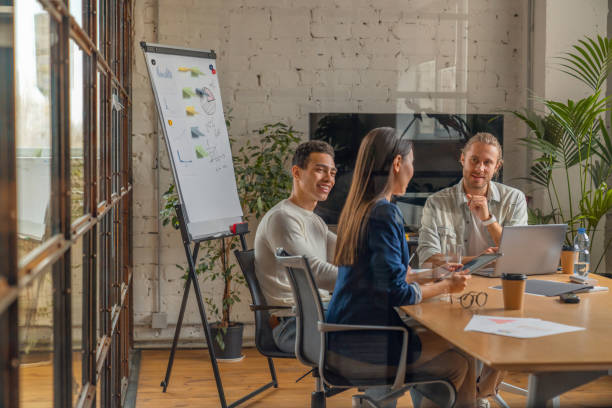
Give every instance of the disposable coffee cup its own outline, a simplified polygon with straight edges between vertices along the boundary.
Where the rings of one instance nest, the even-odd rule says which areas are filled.
[[[578,253],[572,249],[566,250],[565,248],[561,253],[561,266],[563,274],[573,274],[574,265],[578,258]]]
[[[502,282],[502,286],[504,303],[504,310],[522,310],[525,288],[525,283],[527,278],[525,274],[502,274],[501,278]]]

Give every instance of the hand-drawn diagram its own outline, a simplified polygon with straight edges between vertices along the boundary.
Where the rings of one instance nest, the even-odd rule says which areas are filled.
[[[192,160],[187,160],[182,158],[180,152],[181,151],[177,149],[177,153],[178,159],[180,163],[192,163]]]
[[[192,163],[194,158],[194,154],[190,146],[190,141],[186,137],[186,130],[183,130],[178,137],[176,137],[173,143],[175,147],[176,152],[176,156],[178,160],[178,164],[183,168],[187,168],[191,166],[190,163]]]
[[[164,69],[166,70],[163,70],[158,65],[156,68],[156,72],[157,76],[161,78],[170,79],[172,78],[172,74],[170,70],[167,68]]]
[[[213,115],[216,110],[216,99],[213,93],[207,86],[200,89],[196,89],[196,93],[200,96],[200,104],[204,112],[209,115]]]
[[[182,130],[174,139],[174,145],[176,164],[187,174],[195,176],[206,172],[205,167],[219,173],[232,166],[227,162],[228,156],[223,146],[222,137],[223,133],[216,116],[218,100],[216,96],[219,90],[217,79],[211,76],[217,73],[213,64],[209,64],[203,73],[201,69],[189,65],[176,67],[178,72],[191,75],[180,75],[176,78],[179,86],[173,89],[167,89],[161,100],[163,109],[168,112],[175,110],[174,114],[178,114],[180,109],[184,109],[188,121],[183,125]],[[157,77],[166,78],[172,78],[172,72],[167,68],[156,66]],[[198,85],[194,85],[191,81],[201,81],[202,76],[206,78]],[[193,101],[195,97],[198,101]],[[176,123],[181,126],[180,122]]]

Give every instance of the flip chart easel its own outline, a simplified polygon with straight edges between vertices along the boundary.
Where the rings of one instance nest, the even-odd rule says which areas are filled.
[[[180,202],[175,208],[188,265],[188,274],[165,377],[161,384],[164,393],[167,389],[190,290],[193,285],[220,401],[222,408],[234,407],[246,401],[269,387],[261,387],[231,404],[227,404],[214,350],[212,346],[212,337],[196,272],[196,264],[201,242],[222,239],[239,236],[243,250],[247,249],[244,235],[248,232],[248,225],[242,222],[242,211],[238,197],[227,130],[223,113],[216,68],[216,54],[212,51],[196,50],[141,42],[158,111]],[[231,225],[239,225],[238,230],[230,231]]]

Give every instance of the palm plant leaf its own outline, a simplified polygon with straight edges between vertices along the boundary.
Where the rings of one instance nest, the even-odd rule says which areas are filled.
[[[594,192],[590,191],[580,200],[580,203],[582,218],[586,219],[591,229],[595,229],[597,226],[600,220],[612,207],[612,189],[608,188],[607,184],[604,181]]]
[[[548,187],[551,181],[553,167],[548,157],[542,157],[536,160],[534,164],[530,168],[530,173],[527,179],[532,182],[536,184],[540,185],[544,187]]]
[[[593,140],[593,135],[599,126],[599,115],[607,111],[608,98],[599,99],[599,92],[579,100],[577,102],[570,100],[565,103],[553,101],[544,101],[545,105],[550,111],[552,115],[564,133],[561,144],[565,164],[570,167],[586,159]]]
[[[583,40],[579,40],[579,45],[573,45],[575,52],[568,52],[562,57],[558,57],[565,62],[561,63],[562,71],[573,77],[578,79],[597,92],[601,89],[612,67],[612,39],[603,38],[599,35],[596,40],[587,37]]]
[[[589,168],[589,171],[593,185],[597,187],[605,183],[612,174],[612,165],[611,165],[600,160],[596,160],[598,161],[593,162]]]
[[[545,138],[545,126],[544,119],[539,115],[533,111],[525,109],[524,111],[511,111],[510,113],[514,115],[525,123],[538,138]]]
[[[594,153],[604,162],[611,166],[612,166],[612,140],[609,133],[604,121],[600,118],[598,122],[598,128],[597,128],[600,138],[596,138],[594,141],[595,145]]]

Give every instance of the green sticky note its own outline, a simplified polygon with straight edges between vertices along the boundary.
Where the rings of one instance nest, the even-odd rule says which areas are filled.
[[[206,151],[202,146],[198,145],[194,147],[196,148],[195,149],[196,157],[200,159],[203,158],[208,157],[209,154]]]
[[[195,92],[190,88],[188,87],[186,87],[182,89],[183,98],[189,98],[193,96],[195,96]]]
[[[191,75],[195,77],[197,77],[199,75],[203,75],[203,72],[201,71],[197,68],[191,68]]]

